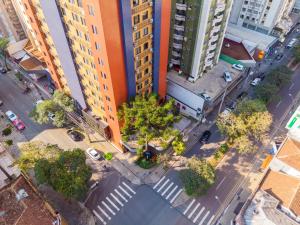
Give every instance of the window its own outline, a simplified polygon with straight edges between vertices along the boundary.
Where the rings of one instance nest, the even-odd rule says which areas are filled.
[[[138,84],[137,89],[138,90],[142,89],[142,84],[140,84],[142,83]]]
[[[102,67],[104,64],[104,63],[102,59],[98,58],[98,65],[99,63]]]
[[[90,41],[89,36],[88,34],[85,34],[85,39],[86,41]]]
[[[95,46],[96,50],[100,50],[100,44],[96,42],[95,41]]]
[[[105,79],[106,79],[106,74],[103,72],[101,72],[101,77]]]
[[[135,40],[141,39],[140,38],[140,31],[139,31],[135,33]]]
[[[113,118],[110,114],[109,118],[114,121],[114,116]]]
[[[137,76],[137,80],[141,79],[142,78],[142,74],[140,73],[138,73]]]
[[[143,20],[149,19],[148,18],[148,11],[147,11],[143,14],[142,19]]]
[[[145,86],[149,84],[149,80],[147,80],[149,79],[145,80]]]
[[[149,45],[147,41],[145,44],[144,42],[144,47],[143,45],[144,50],[148,49]]]
[[[240,15],[240,18],[243,19],[244,17],[244,15]]]
[[[148,27],[147,27],[143,29],[143,34],[145,37],[148,33]]]
[[[81,21],[82,25],[86,25],[85,19],[81,17]]]
[[[135,16],[134,17],[134,25],[138,24],[140,21],[140,17],[141,16],[137,15]]]
[[[103,86],[104,90],[108,90],[108,86],[105,84],[103,84]]]
[[[105,97],[107,101],[110,101],[110,97],[106,96]]]
[[[94,16],[95,15],[93,6],[89,5],[88,4],[88,9],[89,15]]]
[[[135,49],[136,53],[136,55],[140,54],[141,52],[141,47],[139,45],[139,47]]]
[[[144,58],[144,63],[145,63],[149,61],[149,57],[147,56],[145,57]]]
[[[94,34],[98,34],[97,27],[93,25],[92,26],[92,30]]]
[[[138,5],[139,5],[139,0],[133,0],[132,2],[134,7]]]
[[[144,72],[145,75],[149,73],[149,69],[147,67]]]
[[[141,60],[138,60],[136,63],[136,67],[142,66],[141,65]]]

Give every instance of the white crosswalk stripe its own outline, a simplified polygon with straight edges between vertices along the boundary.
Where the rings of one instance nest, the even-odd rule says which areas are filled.
[[[205,220],[209,214],[210,212],[209,210],[204,216],[200,222],[199,225],[202,225]]]
[[[167,201],[169,198],[178,187],[178,185],[176,185],[167,196],[166,199]]]
[[[113,207],[119,211],[120,210],[107,196],[106,199]]]
[[[195,201],[195,199],[193,199],[190,203],[186,209],[183,214],[185,215],[191,207]]]
[[[133,198],[132,197],[123,187],[119,185],[119,187],[129,198]]]
[[[173,203],[175,200],[183,190],[184,189],[180,189],[171,200],[170,203]]]
[[[193,221],[194,224],[198,219],[202,213],[205,209],[204,205],[202,208],[196,216]]]
[[[105,225],[107,224],[101,216],[94,210],[93,211],[94,215]]]
[[[156,184],[153,188],[155,190],[159,185],[165,178],[165,176],[163,176]]]
[[[164,191],[161,195],[162,196],[164,196],[167,191],[171,188],[174,183],[172,182]]]
[[[113,190],[126,202],[128,202],[126,198],[116,189]]]
[[[168,178],[163,184],[157,191],[158,192],[160,192],[164,187],[170,180]]]
[[[109,194],[115,199],[116,203],[117,201],[123,208],[124,204],[112,193]]]
[[[110,220],[111,220],[111,218],[99,205],[97,206],[98,208],[102,213],[104,215]]]
[[[212,222],[215,216],[216,215],[212,215],[212,216],[208,222],[207,225],[210,225]]]
[[[199,202],[189,215],[188,218],[190,219],[196,211],[200,205],[200,204]]]
[[[115,212],[103,201],[101,201],[102,204],[114,215],[115,215]]]
[[[134,194],[135,194],[137,193],[124,182],[122,182],[124,186]]]

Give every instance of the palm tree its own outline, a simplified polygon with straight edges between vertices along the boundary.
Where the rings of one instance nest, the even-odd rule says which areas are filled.
[[[4,57],[4,61],[6,70],[8,69],[7,66],[6,56],[6,52],[9,42],[10,41],[6,38],[0,38],[0,55],[1,53]]]

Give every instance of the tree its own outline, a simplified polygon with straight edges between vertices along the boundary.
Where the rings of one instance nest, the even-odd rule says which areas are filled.
[[[292,72],[288,67],[284,66],[280,66],[275,69],[269,74],[268,75],[266,79],[266,83],[270,83],[274,84],[279,88],[281,88],[286,85],[290,83],[291,81],[291,76]]]
[[[63,109],[68,112],[73,112],[75,109],[74,102],[75,101],[63,92],[61,91],[55,91],[52,98],[53,102],[55,103]]]
[[[2,54],[4,58],[5,68],[8,69],[7,65],[6,52],[9,42],[10,41],[6,38],[0,38],[0,54]]]
[[[237,105],[237,107],[235,111],[235,114],[245,114],[245,116],[249,116],[254,112],[263,112],[267,111],[267,108],[264,102],[259,99],[256,99],[252,100],[240,101]]]
[[[180,173],[180,177],[183,183],[187,195],[198,196],[206,193],[209,188],[214,184],[216,178],[214,169],[211,165],[210,163],[203,159],[197,159],[196,157],[192,157],[192,158],[188,160],[188,169],[181,170]]]
[[[177,155],[181,155],[185,152],[186,146],[184,142],[183,141],[181,136],[177,136],[179,137],[176,137],[174,141],[172,143],[173,148],[176,154]]]
[[[259,99],[266,103],[267,104],[273,100],[277,100],[279,98],[276,94],[279,90],[279,89],[275,84],[271,83],[263,83],[262,85],[258,85],[255,89],[255,96]]]
[[[293,54],[295,58],[296,62],[300,62],[300,45],[296,45],[293,50]]]
[[[151,95],[147,97],[136,96],[135,99],[128,104],[126,103],[123,104],[118,113],[119,118],[123,124],[121,131],[123,140],[128,141],[130,137],[135,136],[137,139],[139,146],[140,144],[139,152],[142,152],[143,145],[147,151],[149,141],[155,139],[160,139],[162,146],[166,146],[171,137],[177,136],[180,133],[171,126],[181,118],[174,114],[174,100],[170,100],[162,104],[158,104],[157,96]]]
[[[86,193],[88,189],[87,184],[91,176],[91,169],[85,164],[86,158],[85,153],[80,149],[75,149],[71,151],[65,151],[60,153],[59,158],[52,162],[44,159],[40,160],[36,163],[34,168],[37,180],[39,184],[45,183],[53,187],[53,189],[64,195],[67,198],[74,198],[80,200],[82,200]]]

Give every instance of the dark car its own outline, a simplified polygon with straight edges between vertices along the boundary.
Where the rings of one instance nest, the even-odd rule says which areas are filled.
[[[0,71],[2,74],[7,73],[7,70],[5,68],[1,67],[0,66]]]
[[[80,132],[73,130],[68,130],[67,133],[70,138],[75,141],[79,141],[83,140],[83,136]]]
[[[262,73],[260,74],[259,74],[258,78],[262,79],[261,80],[261,81],[265,79],[265,75],[266,74]]]
[[[211,135],[211,132],[209,130],[205,130],[207,131],[204,131],[199,141],[202,143],[207,143],[207,142],[209,139]]]
[[[247,96],[248,94],[248,93],[244,91],[240,93],[237,97],[237,99],[241,100]]]
[[[277,55],[275,59],[278,61],[280,61],[282,59],[283,55],[284,54],[281,54]]]
[[[228,103],[228,108],[232,110],[234,110],[236,108],[237,104],[237,102],[236,101],[232,101],[229,105]]]

